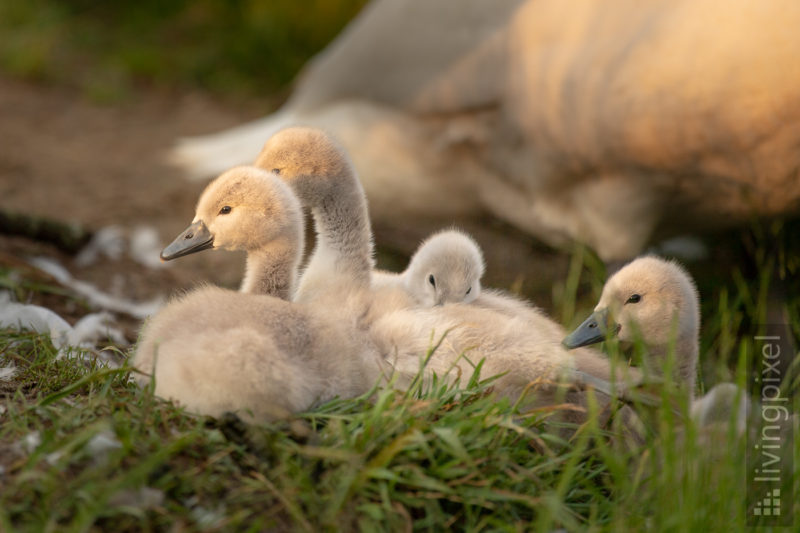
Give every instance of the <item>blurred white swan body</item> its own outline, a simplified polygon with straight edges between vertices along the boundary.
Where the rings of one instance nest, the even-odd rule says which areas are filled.
[[[796,59],[800,48],[800,4],[792,0],[765,2],[729,0],[722,18],[718,0],[655,0],[641,4],[625,0],[593,0],[565,3],[559,0],[374,0],[303,70],[287,103],[277,113],[227,131],[181,141],[170,155],[188,174],[205,178],[233,165],[251,161],[264,139],[287,125],[301,123],[332,130],[348,149],[362,178],[377,224],[389,227],[429,218],[435,227],[459,217],[480,220],[487,212],[548,243],[561,246],[577,239],[592,246],[604,260],[627,260],[641,252],[652,237],[747,223],[753,214],[776,216],[797,213],[800,184],[795,173],[800,163],[800,68]]]

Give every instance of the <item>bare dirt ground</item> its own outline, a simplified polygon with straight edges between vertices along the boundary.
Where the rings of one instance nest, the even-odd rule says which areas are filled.
[[[113,224],[130,229],[144,224],[155,227],[164,243],[168,242],[192,220],[195,201],[205,184],[183,180],[177,171],[164,162],[164,152],[178,136],[209,132],[228,127],[265,112],[255,103],[249,102],[236,109],[232,104],[223,105],[202,94],[175,95],[149,92],[138,96],[135,101],[111,106],[92,104],[69,90],[41,86],[0,77],[0,209],[80,224],[92,232]],[[0,234],[0,264],[21,269],[25,258],[36,255],[55,257],[77,278],[91,282],[100,288],[132,299],[146,299],[158,294],[166,294],[207,280],[234,287],[240,275],[241,258],[233,254],[214,253],[170,264],[168,268],[151,270],[125,257],[115,261],[106,260],[91,266],[78,268],[71,257],[46,244]],[[75,313],[53,301],[43,303],[72,319]]]
[[[76,223],[94,231],[114,224],[128,230],[144,224],[157,228],[162,245],[169,242],[192,221],[195,202],[205,184],[186,180],[165,162],[165,153],[177,137],[214,132],[266,114],[270,105],[266,102],[222,102],[200,93],[179,94],[142,91],[132,101],[111,105],[94,104],[70,90],[22,82],[0,76],[0,209]],[[22,269],[28,256],[45,255],[56,258],[78,279],[91,282],[103,290],[137,300],[168,294],[207,281],[235,288],[242,274],[243,256],[234,254],[206,253],[180,259],[162,269],[152,270],[126,257],[116,260],[105,259],[91,266],[77,266],[73,257],[40,242],[0,234],[0,266]],[[487,277],[494,285],[508,286],[517,281],[549,288],[550,281],[564,277],[568,257],[539,247],[520,233],[487,220],[484,227],[469,228],[484,246],[493,247]],[[409,239],[400,236],[407,228],[378,228],[375,235],[379,244],[396,244],[400,252],[395,268],[403,268],[402,254],[409,254]],[[60,300],[31,293],[27,298],[56,310],[72,322],[80,315],[80,309],[63,305]],[[42,276],[28,268],[28,276]],[[378,263],[387,266],[385,258]]]

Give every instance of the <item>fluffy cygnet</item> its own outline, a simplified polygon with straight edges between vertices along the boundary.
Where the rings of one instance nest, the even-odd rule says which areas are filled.
[[[244,294],[215,287],[202,287],[176,299],[147,321],[132,359],[136,381],[144,387],[153,379],[155,395],[178,401],[193,413],[217,416],[231,410],[257,422],[273,420],[306,409],[337,396],[351,397],[369,390],[384,372],[383,363],[372,343],[355,322],[361,308],[352,312],[344,301],[334,314],[327,306],[294,304],[274,296],[285,297],[290,291],[299,260],[303,226],[298,203],[287,186],[275,176],[260,169],[240,167],[227,172],[209,186],[200,199],[194,224],[163,252],[168,259],[208,248],[248,249],[248,272],[242,289],[262,294]]]
[[[369,288],[371,272],[374,266],[372,236],[365,194],[347,154],[324,132],[318,129],[303,127],[290,127],[280,131],[267,140],[255,163],[259,167],[277,174],[292,187],[303,205],[310,208],[314,219],[317,238],[316,246],[301,277],[295,299],[299,301],[313,300],[318,294],[343,289],[347,291],[357,288]]]
[[[177,401],[193,413],[216,416],[232,410],[253,421],[263,422],[286,416],[338,396],[349,397],[367,392],[384,372],[383,363],[373,345],[354,322],[358,312],[349,312],[344,304],[335,315],[327,307],[293,304],[282,299],[290,294],[300,256],[303,231],[299,205],[287,185],[272,174],[256,168],[240,167],[230,170],[210,184],[199,200],[195,222],[163,252],[167,260],[208,248],[248,250],[248,270],[242,290],[261,294],[244,294],[215,287],[202,287],[174,300],[145,323],[131,365],[140,372],[133,377],[142,387],[153,381],[155,395]]]
[[[698,340],[700,323],[699,298],[695,285],[686,271],[677,263],[652,256],[647,256],[636,259],[622,268],[606,282],[594,313],[563,341],[568,348],[585,346],[605,340],[608,335],[615,335],[622,341],[643,343],[647,347],[648,359],[644,362],[655,373],[662,375],[666,357],[674,344],[675,364],[675,377],[693,393],[696,381],[696,367],[699,349]]]
[[[170,260],[207,249],[247,250],[246,272],[241,286],[241,292],[268,294],[285,299],[290,298],[294,289],[304,241],[302,210],[297,199],[289,187],[274,175],[258,168],[241,166],[229,170],[210,183],[200,196],[192,224],[161,252],[162,259]]]
[[[497,393],[514,397],[535,380],[545,384],[567,375],[579,359],[571,357],[559,344],[564,330],[534,311],[535,321],[461,303],[414,310],[392,290],[389,297],[376,297],[369,285],[372,262],[372,244],[365,202],[357,181],[342,153],[319,131],[294,127],[268,143],[259,161],[273,167],[312,207],[320,240],[301,282],[298,299],[309,304],[291,304],[264,296],[240,295],[212,287],[196,291],[168,306],[146,325],[133,364],[143,372],[155,372],[156,394],[179,400],[196,413],[215,414],[229,410],[250,410],[258,421],[302,409],[336,395],[344,397],[365,392],[381,374],[399,373],[398,386],[415,376],[434,331],[448,336],[428,363],[427,374],[466,375],[480,359],[485,359],[483,376],[506,373],[497,383]],[[331,313],[332,299],[315,297],[332,285],[344,283],[346,297],[335,300],[337,313]],[[599,377],[609,379],[608,370],[599,357],[589,356]],[[207,247],[216,242],[205,239],[199,245]],[[285,261],[279,271],[291,270]],[[310,164],[319,157],[322,163]]]
[[[299,412],[336,397],[352,397],[369,391],[384,371],[374,348],[356,328],[346,312],[332,314],[329,309],[292,303],[267,295],[245,294],[216,287],[203,287],[173,301],[145,324],[131,364],[141,372],[133,376],[140,386],[147,386],[153,377],[155,395],[177,401],[193,413],[220,417],[225,412],[236,412],[249,421],[267,422]]]
[[[373,271],[373,288],[385,286],[401,286],[410,294],[418,304],[427,307],[459,302],[468,303],[474,301],[481,293],[481,278],[485,269],[482,252],[476,242],[466,233],[456,230],[445,230],[432,235],[422,243],[412,257],[406,270],[399,274],[381,271]]]

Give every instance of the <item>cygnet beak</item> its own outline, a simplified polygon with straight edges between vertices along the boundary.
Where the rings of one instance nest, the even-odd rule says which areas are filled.
[[[192,224],[177,237],[173,242],[163,249],[160,255],[161,259],[166,261],[211,248],[213,247],[214,236],[208,229],[203,221],[198,221]]]
[[[561,343],[569,349],[572,349],[597,343],[605,340],[610,331],[613,336],[619,331],[620,325],[610,323],[610,317],[608,309],[601,309],[594,312],[570,334]]]

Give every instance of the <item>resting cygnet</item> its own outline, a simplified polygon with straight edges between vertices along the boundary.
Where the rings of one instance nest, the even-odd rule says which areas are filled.
[[[368,391],[386,371],[373,343],[357,328],[355,317],[360,316],[343,306],[334,314],[327,307],[296,304],[265,294],[247,294],[206,286],[177,298],[145,323],[131,365],[141,372],[133,377],[142,387],[154,380],[156,396],[176,400],[193,413],[216,416],[232,410],[252,421],[265,422],[289,415],[338,396],[351,397]],[[230,170],[209,186],[198,205],[198,216],[193,227],[164,251],[169,258],[212,247],[249,249],[255,260],[248,260],[248,275],[242,288],[284,296],[291,285],[301,253],[302,218],[297,215],[297,205],[286,185],[269,173],[253,168],[242,167]],[[241,196],[243,190],[255,196]]]
[[[140,386],[147,386],[153,377],[155,395],[174,400],[196,414],[219,416],[226,412],[236,412],[249,421],[268,422],[305,410],[336,397],[353,397],[367,392],[385,371],[375,349],[354,326],[347,313],[331,313],[329,309],[292,303],[267,295],[245,294],[207,285],[171,302],[145,324],[132,360],[133,367],[140,371],[134,378]]]
[[[291,127],[280,131],[267,140],[255,163],[259,167],[277,174],[292,187],[303,205],[310,208],[314,219],[317,238],[316,246],[301,277],[295,299],[299,301],[313,300],[318,294],[343,289],[369,288],[371,272],[374,266],[372,237],[365,194],[347,154],[324,132],[315,128]]]
[[[615,335],[622,341],[643,343],[647,349],[648,358],[644,363],[655,373],[662,374],[665,360],[674,342],[675,366],[675,378],[687,386],[692,395],[695,389],[700,319],[698,292],[690,276],[679,264],[653,256],[647,256],[636,259],[614,274],[606,283],[594,313],[563,341],[569,349],[584,346],[605,340],[608,335]]]
[[[471,306],[448,306],[432,316],[401,310],[376,323],[375,329],[382,331],[377,337],[379,343],[391,338],[395,344],[389,351],[401,353],[396,346],[413,347],[404,361],[400,356],[394,366],[397,371],[412,373],[417,370],[414,352],[423,352],[429,339],[420,328],[418,339],[401,337],[421,324],[436,324],[440,333],[449,328],[443,352],[450,350],[454,359],[436,358],[429,364],[440,374],[446,369],[441,362],[458,367],[459,363],[453,361],[465,349],[470,359],[486,357],[485,374],[508,373],[499,383],[500,388],[519,391],[519,383],[526,384],[533,380],[555,380],[558,373],[554,370],[560,363],[568,380],[581,385],[589,385],[606,394],[611,394],[610,381],[616,381],[620,390],[625,378],[640,379],[639,372],[620,370],[612,377],[610,363],[596,352],[586,349],[577,349],[568,362],[561,360],[564,349],[553,340],[564,338],[563,328],[527,302],[499,290],[481,290],[480,282],[484,269],[483,256],[477,243],[465,233],[455,230],[445,230],[425,240],[410,261],[407,269],[401,274],[373,271],[373,288],[402,285],[423,308],[450,303],[471,303]],[[497,331],[505,331],[503,339],[496,336]],[[549,357],[552,361],[544,362]]]
[[[375,291],[352,282],[350,291],[336,296],[337,320],[345,324],[338,334],[361,338],[356,349],[342,343],[341,354],[354,349],[354,361],[363,360],[364,346],[375,345],[373,356],[397,365],[385,373],[399,372],[401,376],[399,383],[416,375],[420,358],[429,346],[432,331],[443,333],[449,329],[448,338],[432,359],[429,368],[442,375],[449,369],[467,373],[471,367],[460,357],[467,351],[470,359],[486,358],[484,374],[508,373],[501,381],[500,392],[511,396],[533,380],[554,380],[574,364],[580,370],[585,370],[587,361],[599,366],[589,368],[589,372],[601,379],[609,379],[608,369],[603,359],[593,354],[567,354],[560,345],[563,329],[540,313],[507,296],[503,313],[462,304],[439,307],[432,313],[415,313],[400,291]],[[298,262],[301,221],[292,198],[275,174],[244,167],[227,172],[210,185],[199,200],[195,224],[164,251],[166,258],[176,257],[212,246],[245,248],[261,261],[248,264],[248,279],[257,278],[259,283],[244,282],[243,288],[249,292],[277,294],[270,287],[282,285],[271,280],[292,279]],[[460,264],[444,268],[441,278],[446,286],[447,273],[460,272],[463,283],[465,271],[473,271],[476,284],[482,264],[480,251],[470,238],[455,232],[445,232],[429,240],[408,271],[420,268],[423,283],[430,258],[437,249],[447,251],[454,246],[463,249],[458,254],[474,268],[466,269]],[[215,321],[214,312],[205,301],[221,300],[213,307],[223,309],[230,296],[190,295],[161,315],[182,315],[192,302],[200,309],[207,309],[208,317],[193,317],[207,323],[203,337],[218,344],[228,338],[220,324],[228,324],[227,317]],[[171,340],[176,335],[163,324],[174,324],[178,331],[190,327],[179,319],[159,318],[148,325],[137,355],[139,368],[145,369],[152,365],[153,343],[163,338],[172,351],[184,349]],[[163,376],[156,388],[159,394],[180,398],[187,404],[196,399],[181,392],[177,378],[167,385]],[[316,315],[327,309],[328,299],[314,299],[311,304],[291,308]],[[247,303],[254,315],[271,313],[277,303],[262,311],[261,304]],[[268,324],[260,333],[263,343],[270,344],[271,328]],[[230,361],[246,361],[251,355],[243,350],[242,355],[230,356]],[[252,327],[252,320],[238,319],[230,324]],[[191,355],[211,361],[200,348],[195,348],[200,355]],[[345,386],[337,394],[346,395],[354,390]],[[492,292],[481,293],[481,298],[492,298]],[[202,407],[207,414],[214,410],[207,404]],[[311,338],[318,339],[316,332],[307,332]],[[439,248],[437,242],[453,245]],[[513,312],[508,311],[509,302],[514,304]],[[468,287],[459,290],[466,297]],[[241,398],[240,405],[252,405]],[[195,341],[187,341],[184,345],[194,345]],[[174,361],[163,365],[182,364]],[[478,285],[469,292],[478,292]]]
[[[368,338],[379,347],[381,357],[398,361],[397,354],[408,355],[394,370],[404,374],[416,374],[419,358],[428,347],[432,331],[450,331],[446,344],[452,348],[440,350],[430,362],[429,369],[452,369],[454,362],[461,371],[461,354],[479,344],[480,348],[473,356],[487,356],[485,371],[507,372],[515,382],[514,389],[528,378],[551,380],[575,366],[597,378],[609,380],[610,372],[607,362],[592,351],[583,350],[580,357],[570,358],[559,344],[564,332],[559,326],[534,310],[529,313],[536,318],[534,325],[526,318],[520,321],[511,312],[524,304],[496,295],[488,309],[460,304],[441,306],[418,313],[408,309],[410,300],[394,290],[371,292],[370,283],[374,263],[372,236],[364,191],[346,154],[326,133],[314,128],[292,127],[280,131],[267,141],[256,161],[256,166],[276,173],[291,186],[304,205],[311,208],[317,232],[317,245],[301,278],[295,296],[295,301],[357,308],[359,331],[368,331]],[[510,329],[523,328],[526,332],[509,335]]]
[[[412,257],[406,270],[399,274],[375,270],[372,279],[373,288],[385,286],[401,286],[413,297],[417,304],[427,307],[459,302],[468,303],[474,301],[481,293],[481,279],[485,268],[482,252],[476,242],[466,233],[452,229],[435,233],[423,242]]]
[[[288,300],[293,292],[303,248],[304,236],[301,206],[290,188],[275,176],[258,168],[241,166],[227,171],[210,183],[200,196],[192,224],[161,252],[162,260],[170,260],[207,249],[247,250],[246,272],[241,287],[241,292],[268,294]]]

